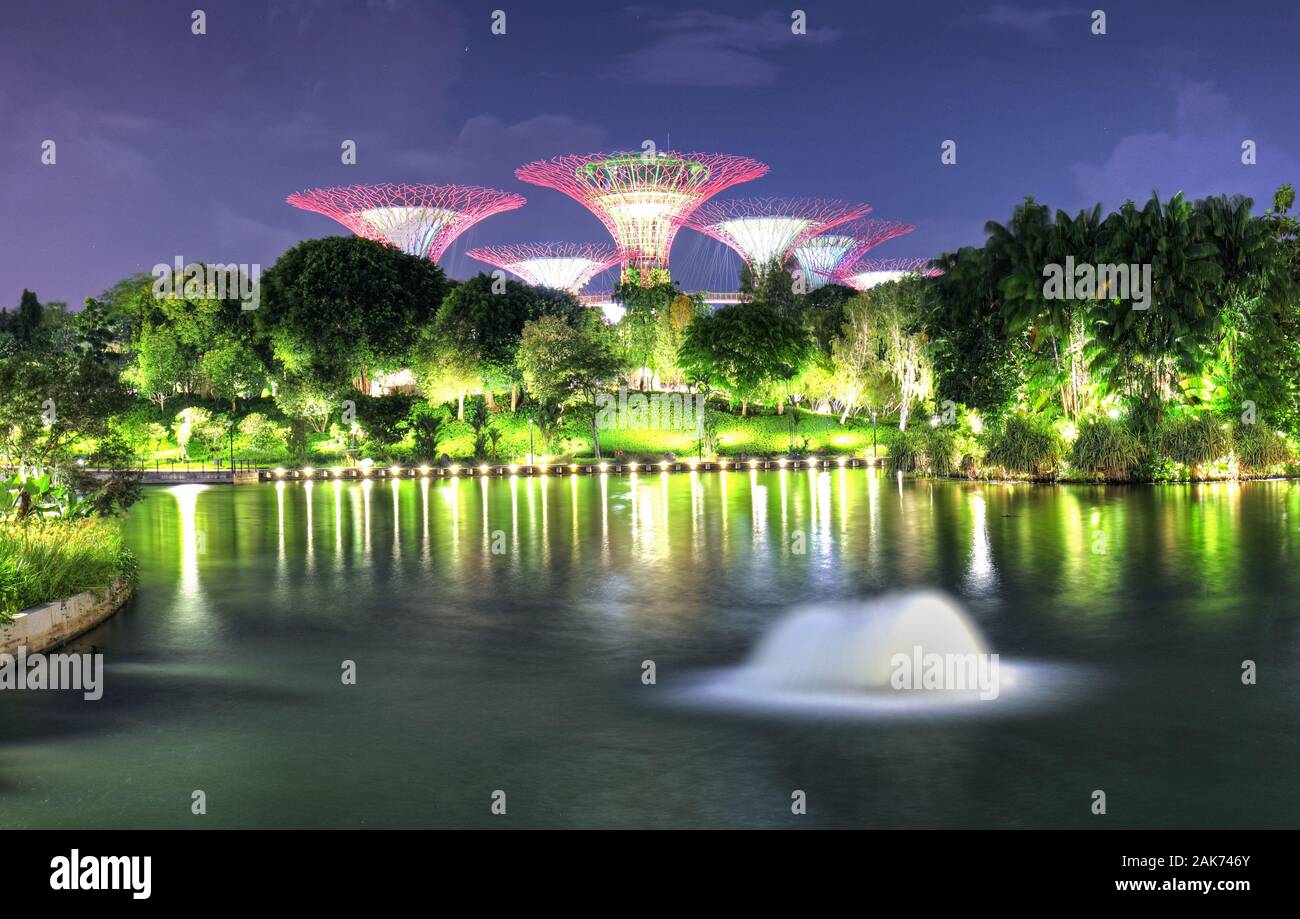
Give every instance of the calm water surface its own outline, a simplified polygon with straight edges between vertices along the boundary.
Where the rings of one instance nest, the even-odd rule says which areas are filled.
[[[99,703],[57,692],[0,693],[0,827],[679,826],[1300,826],[1300,485],[1284,482],[1121,488],[902,482],[867,470],[562,478],[151,488],[125,524],[142,569],[138,593],[122,612],[78,644],[105,649],[105,696]],[[994,650],[1049,675],[1014,706],[1006,698],[954,715],[844,719],[710,710],[678,703],[677,694],[705,671],[738,664],[781,616],[806,603],[859,600],[906,587],[940,587],[962,602]],[[1109,815],[1089,814],[1091,790],[1107,791]],[[791,790],[807,792],[808,816],[790,816]],[[493,790],[507,791],[508,816],[489,814]],[[208,816],[190,815],[192,790],[207,792]],[[1244,659],[1257,663],[1259,685],[1241,685]],[[642,661],[656,662],[658,685],[641,685]],[[358,684],[341,684],[342,661],[356,662]]]

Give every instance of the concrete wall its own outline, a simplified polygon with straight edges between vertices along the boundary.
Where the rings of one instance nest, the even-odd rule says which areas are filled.
[[[59,646],[98,625],[119,609],[131,595],[132,587],[119,578],[100,597],[93,592],[84,592],[64,600],[55,601],[17,613],[9,623],[0,623],[0,653],[15,654],[19,646],[25,646],[29,653],[41,652]]]

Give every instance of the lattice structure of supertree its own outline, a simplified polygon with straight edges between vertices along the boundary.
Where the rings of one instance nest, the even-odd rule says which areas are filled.
[[[841,277],[840,282],[861,291],[866,291],[879,284],[900,279],[907,276],[915,275],[934,277],[942,273],[939,269],[930,267],[928,258],[897,258],[862,263],[850,274]]]
[[[625,268],[635,269],[641,284],[667,282],[670,245],[682,223],[705,201],[730,186],[757,178],[768,172],[768,166],[749,158],[734,155],[667,152],[615,152],[565,156],[526,164],[515,171],[521,181],[560,190],[588,208],[607,228],[620,250],[626,254]]]
[[[822,199],[747,198],[710,201],[699,208],[687,219],[686,225],[723,243],[738,253],[755,273],[762,273],[772,266],[783,266],[795,248],[808,239],[846,222],[865,216],[871,209],[869,205]]]
[[[384,183],[376,185],[356,185],[308,190],[290,195],[286,200],[293,206],[325,215],[339,222],[357,235],[394,246],[409,254],[438,260],[450,244],[464,231],[486,217],[523,206],[526,199],[519,195],[477,186]]]
[[[478,260],[513,273],[529,284],[577,293],[596,275],[624,259],[624,254],[613,245],[561,243],[488,246],[468,250],[468,254]]]
[[[916,227],[900,222],[875,219],[857,219],[835,226],[835,232],[805,239],[794,248],[794,256],[811,288],[819,287],[829,282],[844,283],[843,279],[867,252],[884,242],[913,231]]]

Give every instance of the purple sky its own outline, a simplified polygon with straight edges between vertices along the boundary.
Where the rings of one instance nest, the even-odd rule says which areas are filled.
[[[530,159],[604,149],[639,149],[644,139],[680,150],[746,154],[771,165],[770,175],[726,195],[830,196],[869,201],[875,216],[917,223],[918,232],[879,247],[879,257],[924,256],[982,240],[983,221],[1004,218],[1026,193],[1066,210],[1160,193],[1246,193],[1263,209],[1278,183],[1300,181],[1300,70],[1295,66],[1300,4],[1183,0],[1088,3],[799,1],[808,18],[808,35],[791,35],[789,11],[747,1],[629,6],[580,0],[438,4],[429,0],[273,0],[269,2],[4,0],[0,11],[0,305],[13,308],[23,287],[76,306],[126,275],[175,259],[271,264],[284,249],[302,239],[345,232],[336,223],[285,205],[284,195],[310,186],[383,181],[476,183],[519,192],[530,200],[523,209],[490,218],[461,238],[442,260],[453,277],[485,268],[463,253],[474,244],[551,241],[607,242],[597,220],[558,192],[518,183],[512,168]],[[733,289],[736,262],[718,243],[683,229],[673,250],[674,274],[687,288]],[[1105,8],[1108,35],[1091,35],[1089,12]],[[1240,164],[1242,140],[1257,141],[1258,166]],[[342,140],[358,142],[358,165],[340,164]],[[958,165],[939,164],[944,139],[958,142]],[[190,12],[207,10],[207,35],[190,34]],[[507,35],[491,34],[493,9],[506,10]],[[57,142],[57,165],[41,165],[41,143]]]

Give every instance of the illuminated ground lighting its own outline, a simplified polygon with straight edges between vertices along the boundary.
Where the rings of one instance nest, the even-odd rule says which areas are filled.
[[[838,465],[842,467],[846,466],[848,461],[846,457],[842,456],[838,458]]]
[[[385,183],[377,185],[356,185],[307,190],[290,195],[286,200],[293,206],[325,215],[339,222],[357,235],[390,245],[404,252],[436,261],[456,238],[480,220],[497,213],[521,207],[526,201],[522,196],[477,186]]]
[[[567,291],[576,294],[597,274],[624,260],[625,256],[611,244],[555,244],[488,246],[468,250],[469,256],[517,275],[527,284]]]
[[[400,466],[395,465],[390,467],[389,471],[392,476],[400,476],[402,469]]]
[[[652,283],[657,272],[666,272],[672,242],[683,221],[702,203],[729,186],[761,177],[769,167],[750,158],[729,155],[668,152],[616,152],[565,156],[529,163],[516,169],[516,176],[522,181],[559,190],[586,206],[605,226],[624,255],[623,265],[638,270],[643,283]]]
[[[308,466],[302,469],[302,474],[309,478],[313,477],[315,471],[313,467]]]
[[[862,263],[854,272],[838,277],[838,281],[861,291],[866,291],[879,284],[898,280],[910,276],[919,276],[934,277],[942,273],[937,269],[929,268],[927,259],[914,258],[910,259],[894,259]]]
[[[751,459],[749,462],[749,468],[754,469],[758,467],[758,461]]]
[[[479,468],[480,473],[484,475],[488,475],[490,471],[490,467],[486,464],[482,464]]]
[[[517,474],[519,468],[517,464],[510,464],[509,470],[512,475]]]
[[[748,198],[710,201],[699,208],[685,221],[686,225],[719,241],[736,251],[755,274],[763,274],[771,265],[784,266],[801,243],[842,223],[865,216],[872,209],[867,204],[821,199]]]
[[[799,243],[793,253],[810,287],[818,287],[828,282],[845,283],[842,278],[870,251],[884,242],[912,232],[916,227],[901,222],[866,218],[858,218],[835,226],[831,234],[814,236]]]
[[[658,464],[661,470],[666,471],[669,469],[670,463],[667,461],[662,461]]]
[[[339,467],[333,467],[331,473],[336,479],[342,475],[342,469]]]
[[[607,470],[607,465],[604,461],[598,464],[599,471],[604,474]]]
[[[454,476],[458,476],[460,473],[460,466],[456,464],[450,465],[450,473]]]
[[[274,473],[277,478],[282,478],[285,474],[285,469],[282,467],[275,467]]]

